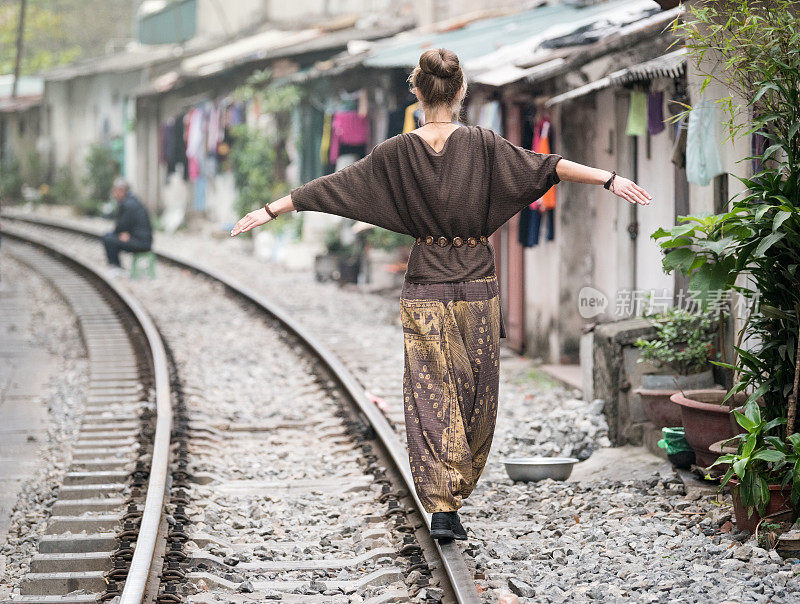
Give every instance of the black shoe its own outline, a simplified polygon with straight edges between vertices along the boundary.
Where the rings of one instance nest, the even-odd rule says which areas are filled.
[[[436,540],[451,540],[455,538],[449,513],[443,512],[437,512],[432,514],[430,536]]]
[[[457,511],[449,512],[450,515],[451,525],[455,540],[467,540],[468,538],[467,534],[465,529],[461,523]]]

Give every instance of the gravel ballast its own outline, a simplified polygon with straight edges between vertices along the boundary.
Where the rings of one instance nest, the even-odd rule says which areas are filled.
[[[13,259],[7,252],[8,245],[5,241],[0,251],[0,268],[3,288],[15,288],[26,303],[25,310],[29,315],[30,332],[24,333],[26,344],[33,348],[45,350],[56,363],[50,370],[50,379],[39,394],[47,409],[48,423],[44,430],[37,430],[40,446],[36,467],[32,476],[21,485],[16,502],[11,514],[9,532],[5,541],[0,547],[0,598],[17,586],[28,570],[31,557],[36,553],[39,539],[45,531],[50,507],[55,500],[58,487],[71,461],[71,447],[78,430],[85,400],[84,388],[88,380],[88,364],[74,314],[48,282],[24,265]],[[12,405],[14,401],[3,401],[3,406]]]
[[[583,459],[609,444],[601,404],[582,401],[571,390],[543,382],[527,361],[507,357],[501,372],[500,413],[492,454],[481,482],[461,512],[471,538],[466,550],[475,569],[485,602],[494,602],[501,594],[514,593],[524,602],[636,601],[641,602],[793,602],[800,598],[799,566],[757,546],[754,539],[731,528],[729,497],[687,495],[679,478],[671,473],[635,480],[566,482],[511,483],[501,463],[503,456],[569,455]],[[402,331],[397,318],[397,297],[362,293],[315,282],[310,273],[287,270],[246,255],[243,243],[184,234],[156,239],[159,247],[223,271],[282,305],[337,353],[368,390],[387,401],[390,417],[401,430]],[[101,264],[102,254],[99,244],[81,244],[80,253]],[[197,301],[190,291],[183,303]],[[58,234],[57,238],[75,242],[74,238]],[[254,377],[243,373],[243,381]]]

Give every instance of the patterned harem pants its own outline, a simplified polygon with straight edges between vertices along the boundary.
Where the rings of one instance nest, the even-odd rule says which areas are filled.
[[[499,338],[504,336],[496,276],[464,282],[425,284],[405,282],[401,299],[401,311],[404,336],[405,361],[403,386],[405,418],[410,464],[416,490],[427,512],[456,511],[474,488],[486,463],[494,432],[498,401],[499,367]]]

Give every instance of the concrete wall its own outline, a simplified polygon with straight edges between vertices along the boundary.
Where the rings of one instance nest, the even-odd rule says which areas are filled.
[[[564,182],[558,185],[556,241],[543,243],[526,251],[526,326],[530,352],[551,362],[576,362],[582,328],[588,322],[617,320],[618,300],[636,291],[651,292],[657,297],[673,298],[674,278],[661,272],[662,251],[649,235],[658,227],[673,224],[675,211],[673,165],[670,161],[673,138],[670,127],[655,136],[631,137],[625,134],[629,104],[629,91],[619,88],[610,88],[565,103],[555,108],[554,120],[557,125],[557,152],[572,161],[609,170],[614,169],[620,174],[636,180],[654,196],[653,205],[646,207],[633,206],[599,187]],[[604,294],[609,302],[605,313],[586,319],[579,312],[579,293],[583,287],[591,287]],[[670,89],[671,80],[656,80],[653,89]],[[639,225],[636,238],[631,238],[629,228],[633,224]]]
[[[197,0],[197,37],[210,38],[229,37],[240,31],[250,29],[255,25],[266,20],[270,4],[269,0],[237,0],[233,2],[225,2],[221,0]]]
[[[395,3],[388,0],[296,0],[292,2],[288,2],[277,0],[267,0],[266,16],[271,21],[305,21],[345,15],[363,16],[373,14],[385,13],[392,14],[407,14],[410,9],[409,3]]]
[[[414,0],[408,4],[413,4],[414,12],[419,24],[424,26],[440,21],[459,19],[480,11],[489,11],[493,10],[502,11],[508,9],[519,10],[524,9],[525,4],[519,0],[461,0],[457,2],[437,0]]]
[[[0,113],[0,128],[2,128],[3,147],[0,151],[0,161],[5,161],[13,158],[19,162],[25,169],[29,155],[37,151],[37,143],[40,133],[40,108],[36,106],[16,113]]]
[[[136,176],[135,155],[136,141],[126,130],[126,122],[135,118],[135,112],[132,108],[132,94],[134,89],[144,83],[144,74],[141,70],[124,73],[103,73],[62,81],[46,81],[43,102],[43,134],[50,149],[50,162],[53,167],[69,166],[78,183],[85,173],[85,160],[92,144],[106,142],[118,136],[125,136],[126,160],[122,173],[131,180]]]

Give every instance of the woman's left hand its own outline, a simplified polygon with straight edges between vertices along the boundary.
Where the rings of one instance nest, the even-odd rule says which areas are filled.
[[[258,226],[260,226],[270,221],[270,218],[265,209],[263,207],[247,214],[239,220],[230,233],[231,237],[248,231]]]
[[[612,182],[610,188],[611,192],[620,197],[633,204],[649,205],[653,197],[641,187],[631,180],[617,175]]]

